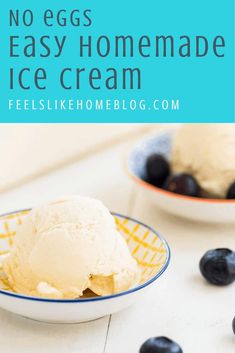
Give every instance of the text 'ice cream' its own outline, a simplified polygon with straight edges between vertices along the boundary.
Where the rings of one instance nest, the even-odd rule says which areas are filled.
[[[136,285],[140,279],[140,273],[137,263],[131,255],[124,239],[116,229],[114,218],[100,201],[82,196],[76,196],[52,202],[34,209],[28,214],[17,230],[14,249],[11,254],[5,261],[4,270],[12,287],[16,292],[50,298],[74,298],[82,296],[84,291],[88,288],[98,295],[108,295],[127,290]]]

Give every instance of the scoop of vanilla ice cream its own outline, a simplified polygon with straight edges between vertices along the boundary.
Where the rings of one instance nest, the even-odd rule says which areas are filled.
[[[126,290],[137,284],[140,279],[140,273],[137,263],[131,255],[125,241],[116,228],[114,219],[105,206],[98,200],[80,196],[76,196],[52,202],[34,209],[28,214],[17,230],[14,249],[11,254],[5,261],[3,267],[11,285],[17,292],[45,297],[58,298],[74,298],[82,296],[83,292],[88,288],[98,295],[107,295]]]
[[[203,189],[215,197],[225,197],[229,187],[235,180],[235,124],[188,124],[179,128],[173,140],[172,161],[173,172],[184,172],[189,173],[195,177]]]

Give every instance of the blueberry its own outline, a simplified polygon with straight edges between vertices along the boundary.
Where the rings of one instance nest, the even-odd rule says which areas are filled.
[[[184,173],[179,173],[168,178],[165,185],[165,189],[174,193],[190,196],[199,196],[200,192],[200,188],[195,178],[192,176],[188,174]]]
[[[235,279],[235,252],[225,248],[220,248],[222,249],[217,249],[206,252],[200,261],[200,270],[203,276],[209,283],[220,286],[230,285]]]
[[[232,326],[234,334],[235,334],[235,316],[232,323]]]
[[[147,180],[152,184],[156,186],[161,186],[165,181],[168,176],[169,176],[170,170],[169,164],[165,157],[159,154],[153,154],[148,157],[146,163]]]
[[[183,352],[180,346],[175,342],[166,337],[155,337],[147,340],[141,347],[139,353],[183,353]]]
[[[235,182],[233,183],[232,183],[228,190],[227,195],[227,199],[235,199]]]

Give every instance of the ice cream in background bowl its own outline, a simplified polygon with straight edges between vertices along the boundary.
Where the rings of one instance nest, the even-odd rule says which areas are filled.
[[[0,230],[4,237],[0,238],[0,255],[2,255],[2,271],[0,275],[0,306],[6,309],[27,317],[50,322],[81,322],[97,318],[120,310],[130,305],[140,297],[147,289],[167,268],[170,255],[167,243],[151,228],[128,217],[117,214],[111,214],[105,206],[98,200],[80,196],[74,196],[66,198],[59,199],[29,210],[15,212],[0,216]]]
[[[148,200],[163,210],[178,216],[192,220],[197,221],[220,223],[235,223],[235,199],[226,199],[229,188],[233,185],[235,190],[235,124],[186,124],[173,128],[146,137],[135,145],[129,153],[126,165],[126,171],[128,175],[138,188],[146,195]],[[146,168],[147,159],[154,154],[162,155],[169,163],[171,176],[179,173],[192,176],[197,182],[201,189],[199,198],[172,192],[163,186],[159,187],[149,183]]]
[[[205,190],[211,198],[225,198],[230,185],[235,181],[235,124],[186,124],[177,130],[173,139],[171,159],[172,163],[172,168],[174,172],[182,172],[192,174],[198,181],[203,190]]]

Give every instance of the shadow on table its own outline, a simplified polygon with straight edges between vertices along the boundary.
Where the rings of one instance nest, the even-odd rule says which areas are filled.
[[[0,329],[1,351],[5,353],[12,353],[16,352],[21,353],[48,353],[69,352],[75,349],[78,351],[87,352],[92,351],[92,347],[91,336],[97,341],[98,337],[104,339],[106,331],[106,324],[107,318],[103,318],[92,322],[81,324],[51,324],[43,323],[24,318],[1,309],[0,310]],[[103,339],[101,343],[101,347],[103,344]],[[100,345],[98,341],[96,345]]]

